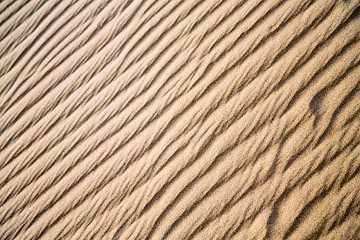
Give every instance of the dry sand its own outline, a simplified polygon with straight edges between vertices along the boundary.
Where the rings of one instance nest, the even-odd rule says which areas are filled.
[[[78,1],[64,0],[5,0],[0,2],[0,239],[360,239],[360,2],[356,0],[170,0],[82,0]]]

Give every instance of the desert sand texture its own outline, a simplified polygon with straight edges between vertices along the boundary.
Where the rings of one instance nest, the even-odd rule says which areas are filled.
[[[0,239],[177,239],[324,239],[360,239],[360,0],[173,0],[5,0],[0,2]]]

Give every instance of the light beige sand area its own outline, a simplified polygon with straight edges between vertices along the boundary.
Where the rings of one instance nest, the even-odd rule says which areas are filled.
[[[5,0],[0,2],[0,239],[273,239],[360,239],[360,0],[107,0]]]

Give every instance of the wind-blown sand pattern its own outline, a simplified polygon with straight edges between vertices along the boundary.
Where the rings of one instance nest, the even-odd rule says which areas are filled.
[[[5,0],[0,2],[0,239],[360,239],[360,1],[354,0],[123,0],[76,1],[69,0]]]

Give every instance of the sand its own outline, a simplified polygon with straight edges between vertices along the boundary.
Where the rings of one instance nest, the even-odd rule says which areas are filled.
[[[202,0],[105,0],[93,1],[49,0],[45,1],[5,0],[0,3],[0,239],[360,239],[360,2],[355,0],[226,0],[220,1]]]

